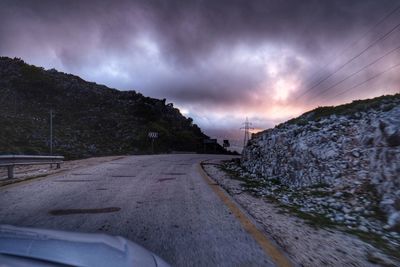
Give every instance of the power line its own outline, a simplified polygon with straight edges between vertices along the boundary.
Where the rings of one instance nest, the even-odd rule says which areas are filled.
[[[398,63],[384,70],[369,78],[347,89],[337,94],[330,98],[332,99],[337,98],[337,97],[342,95],[348,92],[365,84],[372,80],[377,78],[382,75],[398,67],[400,67],[400,63]]]
[[[345,78],[337,82],[331,86],[319,92],[318,94],[314,95],[314,98],[324,93],[340,84],[354,76],[373,65],[387,56],[400,49],[400,46],[397,47],[393,49],[381,56],[376,59],[355,72],[354,72]]]
[[[314,96],[311,100],[314,99],[320,95],[324,94],[324,93],[340,84],[363,71],[364,70],[375,64],[379,61],[400,49],[400,46],[397,47],[387,52],[383,55],[377,58],[366,65],[364,66],[360,69],[332,85],[324,90],[321,91],[315,95]],[[397,67],[400,63],[398,64],[388,68],[374,76],[348,89],[351,90],[364,84],[370,81],[371,80],[376,78],[393,69]],[[346,92],[343,92],[339,94],[332,97],[336,97]]]
[[[301,98],[313,89],[331,77],[342,69],[349,64],[359,57],[371,48],[381,41],[385,40],[385,39],[397,29],[400,27],[400,23],[396,25],[391,29],[383,35],[369,45],[359,53],[353,57],[343,64],[333,72],[321,80],[316,84],[310,88],[305,91],[299,96],[296,98]]]
[[[335,95],[333,98],[337,98],[336,97],[344,94],[349,91],[358,87],[380,76],[400,66],[400,63],[398,63],[384,70],[362,82],[351,87],[340,93]]]
[[[366,37],[372,30],[381,24],[395,13],[400,9],[400,5],[398,5],[383,17],[376,23],[366,31],[355,41],[348,45],[337,53],[335,53],[334,60],[324,65],[321,70],[320,70],[314,75],[312,77],[316,76],[318,74],[324,70],[330,65],[343,55],[345,51],[354,46],[360,41]]]
[[[371,43],[364,49],[361,52],[354,56],[326,77],[319,81],[315,85],[303,92],[300,96],[296,97],[297,98],[303,97],[305,95],[313,89],[331,77],[353,61],[362,55],[371,48],[380,42],[388,38],[396,29],[400,27],[400,23],[392,28],[383,35]],[[381,24],[394,14],[400,9],[400,5],[394,8],[381,19],[371,27],[355,41],[345,48],[336,54],[342,55],[346,50],[355,45],[361,40],[365,38],[372,30]],[[330,89],[334,87],[364,70],[377,62],[388,55],[399,49],[399,46],[378,58],[370,63],[359,70],[353,73],[347,77],[336,83],[328,89]],[[374,79],[395,68],[400,66],[400,63],[399,63],[379,73],[356,85],[351,87],[348,89],[333,97],[336,97],[356,88]],[[322,68],[325,69],[333,62],[327,64]],[[318,73],[322,71],[316,72]]]

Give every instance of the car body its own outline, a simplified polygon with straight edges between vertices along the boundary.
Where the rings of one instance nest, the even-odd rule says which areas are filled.
[[[170,265],[157,256],[139,245],[122,237],[103,234],[91,233],[81,233],[20,227],[5,225],[0,225],[0,266],[77,266],[116,267],[139,266],[166,267]]]

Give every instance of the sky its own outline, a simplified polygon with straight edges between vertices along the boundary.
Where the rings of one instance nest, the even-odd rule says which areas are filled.
[[[0,55],[21,58],[28,63],[77,75],[87,80],[121,90],[135,90],[147,96],[166,99],[180,109],[183,114],[190,117],[212,138],[230,139],[234,149],[239,149],[243,142],[243,133],[240,129],[247,116],[255,131],[267,129],[316,107],[346,103],[356,99],[362,99],[400,92],[400,50],[400,0],[394,0],[232,0],[191,0],[95,1],[53,1],[41,0],[36,1],[0,0]]]

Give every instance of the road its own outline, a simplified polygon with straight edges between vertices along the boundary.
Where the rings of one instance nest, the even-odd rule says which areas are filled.
[[[0,223],[13,225],[84,232],[100,232],[123,236],[139,244],[160,256],[174,266],[273,266],[272,261],[254,239],[245,231],[240,223],[201,176],[198,167],[199,161],[220,158],[229,158],[228,156],[185,154],[172,155],[132,156],[40,179],[0,188]]]

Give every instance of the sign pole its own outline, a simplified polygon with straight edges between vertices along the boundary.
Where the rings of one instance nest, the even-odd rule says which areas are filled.
[[[151,140],[151,153],[154,154],[154,141],[157,137],[158,139],[158,132],[150,132],[149,131],[148,136]]]

